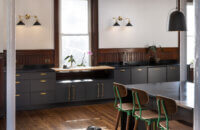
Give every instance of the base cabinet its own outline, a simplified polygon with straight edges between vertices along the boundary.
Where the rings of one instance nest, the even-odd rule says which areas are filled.
[[[48,104],[56,102],[55,101],[55,94],[52,90],[52,92],[39,92],[31,93],[31,105],[35,105]]]
[[[148,82],[151,83],[162,82],[166,82],[167,81],[166,74],[166,67],[151,67],[153,68],[148,68]]]

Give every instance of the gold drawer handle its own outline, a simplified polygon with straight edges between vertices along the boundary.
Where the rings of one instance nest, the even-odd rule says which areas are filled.
[[[16,94],[16,97],[22,96],[20,94]]]
[[[97,95],[98,93],[97,98],[100,98],[100,85],[101,84],[97,83],[98,90],[96,91],[98,91],[97,93]]]
[[[127,70],[123,69],[121,70],[119,71],[121,72],[125,72]]]
[[[155,68],[155,70],[160,71],[162,69],[158,68]]]
[[[170,67],[171,70],[175,70],[175,67]]]
[[[46,83],[48,81],[44,80],[40,80],[41,83]]]
[[[46,76],[48,74],[46,73],[40,73],[41,76]]]
[[[104,83],[102,83],[102,97],[104,97]]]
[[[137,69],[138,71],[142,71],[144,69]]]
[[[40,95],[47,95],[47,93],[43,92],[41,92]]]
[[[20,74],[16,74],[16,77],[20,77],[21,75]]]
[[[20,81],[16,81],[16,84],[20,84],[21,82]]]

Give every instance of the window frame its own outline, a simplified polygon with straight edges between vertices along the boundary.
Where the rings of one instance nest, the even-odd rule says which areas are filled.
[[[91,65],[97,65],[98,61],[98,0],[89,0],[90,3],[88,7],[89,11],[89,15],[88,17],[90,18],[89,21],[90,26],[88,27],[90,28],[88,34],[89,32],[90,42],[90,49],[93,53],[92,57],[91,55],[91,61],[90,59]],[[60,5],[61,1],[59,0],[54,0],[54,65],[55,67],[59,67],[60,63]]]

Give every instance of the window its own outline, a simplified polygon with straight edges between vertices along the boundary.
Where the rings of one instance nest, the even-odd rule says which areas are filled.
[[[72,54],[75,60],[74,66],[80,65],[82,63],[87,66],[90,65],[90,57],[88,53],[90,50],[90,44],[89,25],[89,4],[88,0],[61,0],[61,8],[60,13],[61,11],[60,18],[61,16],[60,41],[61,39],[60,50],[61,55],[60,64],[61,66],[65,65],[70,66],[70,63],[68,63],[63,59],[68,56]]]
[[[191,64],[194,60],[195,48],[195,24],[194,19],[195,21],[194,13],[195,15],[194,10],[194,5],[190,3],[190,4],[187,5],[187,15],[186,13],[187,17],[187,64]]]

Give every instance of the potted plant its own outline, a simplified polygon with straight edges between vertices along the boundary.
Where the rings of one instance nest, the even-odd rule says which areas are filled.
[[[150,46],[148,46],[146,50],[146,52],[149,56],[149,63],[159,63],[160,62],[160,58],[158,58],[157,52],[158,50],[156,46],[154,45]],[[159,48],[161,49],[162,52],[162,50],[161,45]]]
[[[73,67],[73,63],[76,63],[74,58],[73,55],[71,55],[67,56],[64,60],[68,60],[66,61],[72,65],[69,67]]]

